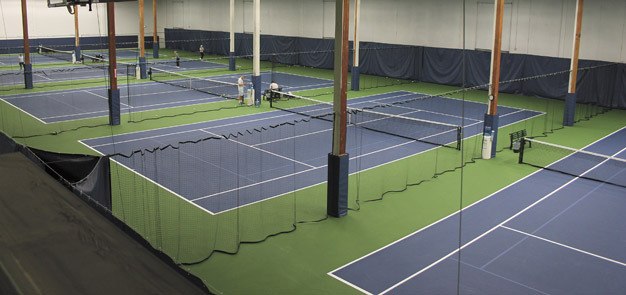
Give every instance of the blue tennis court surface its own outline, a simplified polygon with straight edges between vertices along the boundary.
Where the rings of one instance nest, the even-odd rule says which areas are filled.
[[[156,156],[154,166],[175,158],[181,164],[168,170],[115,155],[114,160],[136,171],[144,171],[146,177],[210,213],[214,214],[273,198],[277,196],[324,182],[326,178],[327,153],[331,150],[332,132],[332,122],[314,119],[302,124],[280,125],[285,122],[300,121],[309,117],[284,111],[277,111],[161,129],[86,140],[81,142],[102,154],[128,154],[135,150],[162,147],[172,144],[180,147],[173,155]],[[348,151],[351,155],[350,172],[368,169],[432,149],[434,145],[352,126],[348,128]],[[418,118],[437,118],[443,123],[460,122],[456,115],[463,103],[459,100],[440,97],[431,97],[422,101],[424,109],[404,110],[401,115]],[[464,136],[471,137],[482,131],[482,118],[486,108],[485,103],[465,102],[466,115]],[[349,105],[356,108],[368,106],[374,103],[390,103],[396,101],[403,101],[421,96],[411,92],[395,92],[349,100]],[[507,125],[541,115],[537,112],[505,107],[499,108],[501,126]],[[229,134],[242,134],[238,137],[221,140],[214,148],[204,148],[203,144],[211,145],[210,141],[187,145],[177,145],[178,142],[219,136]],[[245,131],[266,127],[269,131],[250,135]],[[318,106],[311,106],[299,111],[313,110]],[[441,113],[443,109],[453,113]]]
[[[35,52],[31,52],[30,56],[32,65],[33,64],[56,63],[62,63],[66,61],[56,58],[39,54]],[[13,66],[18,67],[18,54],[8,54],[6,55],[0,55],[0,66]]]
[[[74,81],[88,79],[105,79],[108,75],[108,64],[103,62],[93,62],[87,59],[83,65],[79,64],[72,65],[69,62],[65,68],[58,67],[40,68],[34,64],[33,73],[33,83],[39,83],[57,82],[68,81]],[[147,66],[174,72],[178,72],[196,70],[204,70],[226,68],[227,65],[210,62],[197,60],[183,61],[180,67],[177,67],[174,62],[169,62],[161,61],[156,64],[148,64]],[[24,81],[24,74],[17,67],[13,70],[0,71],[0,86],[18,85],[23,85]],[[118,63],[117,71],[122,80],[126,78],[124,76],[129,74],[133,80],[135,76],[135,64],[130,64]]]
[[[8,96],[3,97],[2,99],[45,123],[51,123],[90,118],[108,116],[108,106],[107,89],[103,87],[90,88],[62,91],[56,91]],[[144,111],[222,101],[224,98],[196,91],[154,82],[150,82],[120,87],[122,113],[140,112]],[[282,73],[262,73],[263,90],[268,88],[272,78],[280,81],[284,91],[298,91],[332,86],[332,81],[323,79]],[[236,82],[238,75],[223,75],[225,76],[209,77],[214,80],[231,83]],[[237,90],[234,85],[232,90],[235,94]]]
[[[626,287],[626,233],[624,226],[626,207],[626,188],[546,170],[540,170],[462,211],[461,251],[459,256],[459,214],[455,213],[430,226],[332,271],[330,275],[365,293],[374,294],[457,294],[457,279],[461,294],[624,294]],[[626,159],[626,129],[622,129],[583,149],[591,152]],[[602,173],[605,177],[626,179],[626,170],[607,167],[605,161],[581,164],[573,154],[554,165],[573,165],[581,169],[581,173]]]
[[[78,65],[70,65],[68,62],[68,68],[62,68],[57,67],[49,68],[39,68],[35,65],[33,69],[33,82],[36,83],[59,82],[66,81],[74,81],[88,79],[100,79],[104,80],[108,75],[108,70],[105,64],[100,63],[94,64],[88,64],[88,66]],[[23,71],[3,71],[0,75],[0,86],[17,85],[23,86],[24,80],[24,75]],[[119,75],[124,75],[127,73],[126,66],[121,66],[118,71]]]

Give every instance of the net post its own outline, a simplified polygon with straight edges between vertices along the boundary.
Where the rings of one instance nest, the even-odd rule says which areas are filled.
[[[524,153],[526,142],[526,141],[525,137],[522,137],[520,140],[520,146],[518,162],[520,164],[524,163],[523,162]]]

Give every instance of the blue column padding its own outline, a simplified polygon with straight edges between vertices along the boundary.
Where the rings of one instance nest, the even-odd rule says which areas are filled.
[[[24,76],[25,88],[28,89],[33,89],[33,79],[32,64],[24,64]]]
[[[229,55],[229,70],[234,71],[236,70],[236,63],[235,54],[234,52],[230,52]]]
[[[360,90],[360,71],[358,66],[353,66],[351,72],[351,90],[356,91]]]
[[[108,90],[109,104],[109,124],[112,126],[120,125],[121,120],[120,111],[120,90],[118,89],[110,89]]]
[[[327,197],[327,215],[334,217],[342,217],[347,215],[348,207],[348,193],[349,159],[349,154],[339,155],[328,154],[328,169],[327,176],[328,174]]]
[[[160,46],[158,42],[159,41],[151,43],[154,45],[152,45],[153,53],[153,58],[157,59],[158,57],[159,59],[159,46]]]
[[[484,125],[483,134],[491,134],[492,136],[492,143],[491,156],[493,159],[496,155],[499,121],[499,115],[497,114],[493,115],[485,114],[484,119]]]
[[[144,57],[139,57],[140,76],[140,79],[146,79],[147,77],[147,69],[146,58]]]
[[[80,46],[75,46],[74,51],[75,56],[76,60],[76,62],[81,62],[82,55]]]
[[[577,94],[575,93],[568,93],[565,98],[565,105],[564,112],[563,125],[566,126],[573,126],[575,118],[576,106]]]
[[[252,81],[254,92],[254,104],[257,108],[261,105],[262,87],[261,88],[262,81],[261,76],[252,76]]]

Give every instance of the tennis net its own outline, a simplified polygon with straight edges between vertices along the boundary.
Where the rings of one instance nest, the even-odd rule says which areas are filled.
[[[236,99],[238,95],[237,83],[232,83],[210,79],[195,77],[156,68],[150,68],[150,79],[153,81],[178,87],[188,89],[199,91],[205,93],[222,97],[229,99]]]
[[[81,58],[83,65],[91,68],[102,69],[108,69],[109,61],[103,54],[96,54],[92,55],[86,54],[82,54],[82,58]],[[136,66],[135,64],[121,62],[117,61],[117,70],[119,74],[124,75],[128,74],[130,75],[134,75]]]
[[[557,172],[580,178],[587,179],[618,186],[626,188],[626,159],[601,154],[540,141],[526,138],[522,142],[520,152],[519,163],[526,164],[535,167]]]
[[[435,145],[460,149],[462,138],[462,126],[411,117],[417,111],[411,109],[399,112],[390,105],[371,105],[361,108],[347,107],[347,121],[350,126],[385,134]],[[270,99],[270,107],[312,118],[331,122],[333,122],[333,104],[289,93],[274,92],[274,97],[278,96],[283,99]]]
[[[38,49],[39,54],[57,59],[71,62],[75,62],[74,53],[73,51],[68,51],[60,50],[42,46],[41,45]]]

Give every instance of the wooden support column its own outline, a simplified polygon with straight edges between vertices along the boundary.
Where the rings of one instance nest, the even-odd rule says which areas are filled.
[[[153,58],[159,58],[159,45],[160,47],[159,41],[157,27],[157,0],[153,0],[152,3],[153,24],[153,38],[152,42],[153,50]]]
[[[352,78],[351,89],[356,91],[360,89],[360,76],[359,63],[360,43],[358,31],[359,30],[360,12],[360,4],[361,0],[354,0],[354,28],[353,55]]]
[[[349,42],[348,38],[349,32],[349,0],[336,0],[336,9],[334,59],[334,115],[333,138],[332,152],[328,156],[328,175],[327,198],[327,215],[335,217],[341,217],[347,215],[349,156],[346,152],[347,104],[347,91]]]
[[[109,125],[119,125],[121,120],[120,115],[120,90],[118,89],[117,78],[116,49],[115,20],[115,2],[107,2],[107,17],[108,39],[109,67],[109,87],[108,91],[109,115]]]
[[[497,115],[497,105],[499,93],[500,72],[501,58],[502,32],[504,8],[504,0],[495,0],[494,23],[494,39],[491,58],[490,78],[489,99],[489,103],[488,114],[493,115]]]
[[[261,103],[262,81],[260,73],[260,54],[261,42],[260,33],[261,29],[260,24],[260,20],[261,0],[254,0],[253,3],[254,26],[253,31],[253,64],[252,83],[254,91],[254,102],[255,106],[259,107]]]
[[[138,0],[139,24],[139,35],[138,39],[139,55],[138,61],[139,63],[139,77],[137,78],[143,79],[147,79],[147,73],[145,53],[145,15],[144,11],[145,7],[145,3],[144,0]]]
[[[138,38],[139,56],[141,57],[145,57],[145,18],[144,20],[145,15],[144,11],[145,7],[145,3],[144,0],[138,0],[139,24],[139,40]]]
[[[21,0],[22,21],[23,31],[23,35],[24,67],[24,80],[26,89],[32,89],[33,85],[32,66],[30,56],[30,49],[28,28],[27,7],[26,0]]]
[[[488,95],[489,104],[488,105],[488,110],[484,117],[483,146],[482,159],[489,159],[496,156],[496,151],[498,134],[499,116],[497,112],[500,77],[501,55],[503,18],[504,12],[504,0],[495,0],[494,10],[493,43],[491,59],[490,78],[490,83]]]
[[[577,95],[576,93],[577,83],[577,76],[579,60],[580,45],[583,13],[583,0],[577,0],[576,11],[574,34],[572,50],[568,92],[565,99],[565,106],[563,124],[565,126],[573,126],[575,118]]]
[[[229,15],[230,13],[229,22],[229,38],[230,44],[229,59],[229,70],[234,71],[236,70],[235,51],[235,34],[234,30],[235,8],[235,0],[230,0]]]
[[[82,54],[81,53],[80,43],[79,24],[79,5],[74,5],[73,12],[74,10],[74,19],[75,39],[75,45],[74,54],[75,58],[74,62],[80,62]]]

